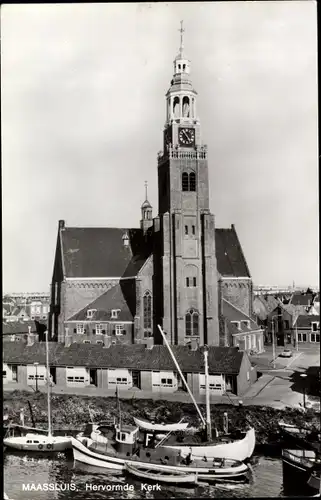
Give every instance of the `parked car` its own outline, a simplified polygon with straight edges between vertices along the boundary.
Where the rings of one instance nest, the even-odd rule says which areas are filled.
[[[286,348],[286,349],[283,350],[279,355],[280,357],[284,357],[287,358],[292,357],[293,354],[291,350]]]

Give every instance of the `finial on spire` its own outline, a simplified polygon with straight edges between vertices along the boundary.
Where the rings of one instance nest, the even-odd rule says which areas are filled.
[[[185,31],[185,29],[183,27],[183,20],[180,21],[181,26],[179,30],[180,32],[180,47],[179,51],[182,56],[183,53],[184,46],[183,43],[183,34]]]
[[[144,184],[145,184],[145,200],[149,199],[148,198],[148,191],[147,193],[148,187],[148,183],[146,180]]]

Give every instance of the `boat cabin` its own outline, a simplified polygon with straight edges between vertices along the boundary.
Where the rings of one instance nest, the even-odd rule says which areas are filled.
[[[127,425],[121,425],[117,424],[115,427],[115,442],[116,440],[115,446],[118,452],[128,454],[128,456],[132,454],[135,450],[138,437],[139,428],[135,426]]]

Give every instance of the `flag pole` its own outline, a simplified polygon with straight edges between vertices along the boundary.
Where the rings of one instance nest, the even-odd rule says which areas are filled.
[[[174,363],[183,382],[190,396],[199,415],[204,426],[206,427],[206,423],[204,418],[188,385],[182,372],[170,347],[165,334],[159,324],[158,326],[159,330],[168,349]]]

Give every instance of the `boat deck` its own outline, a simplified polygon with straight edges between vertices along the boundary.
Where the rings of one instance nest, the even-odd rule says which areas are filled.
[[[107,455],[117,457],[122,459],[141,462],[142,460],[147,463],[155,464],[170,465],[170,466],[189,465],[188,459],[182,457],[179,451],[158,447],[160,448],[151,449],[140,447],[132,454],[116,451],[115,445],[115,441],[108,441],[108,443],[104,444],[96,442],[89,445],[90,450],[103,455]],[[210,459],[194,457],[190,463],[195,467],[205,468],[203,467],[216,468],[238,467],[241,462],[230,459],[222,459],[218,458]]]

